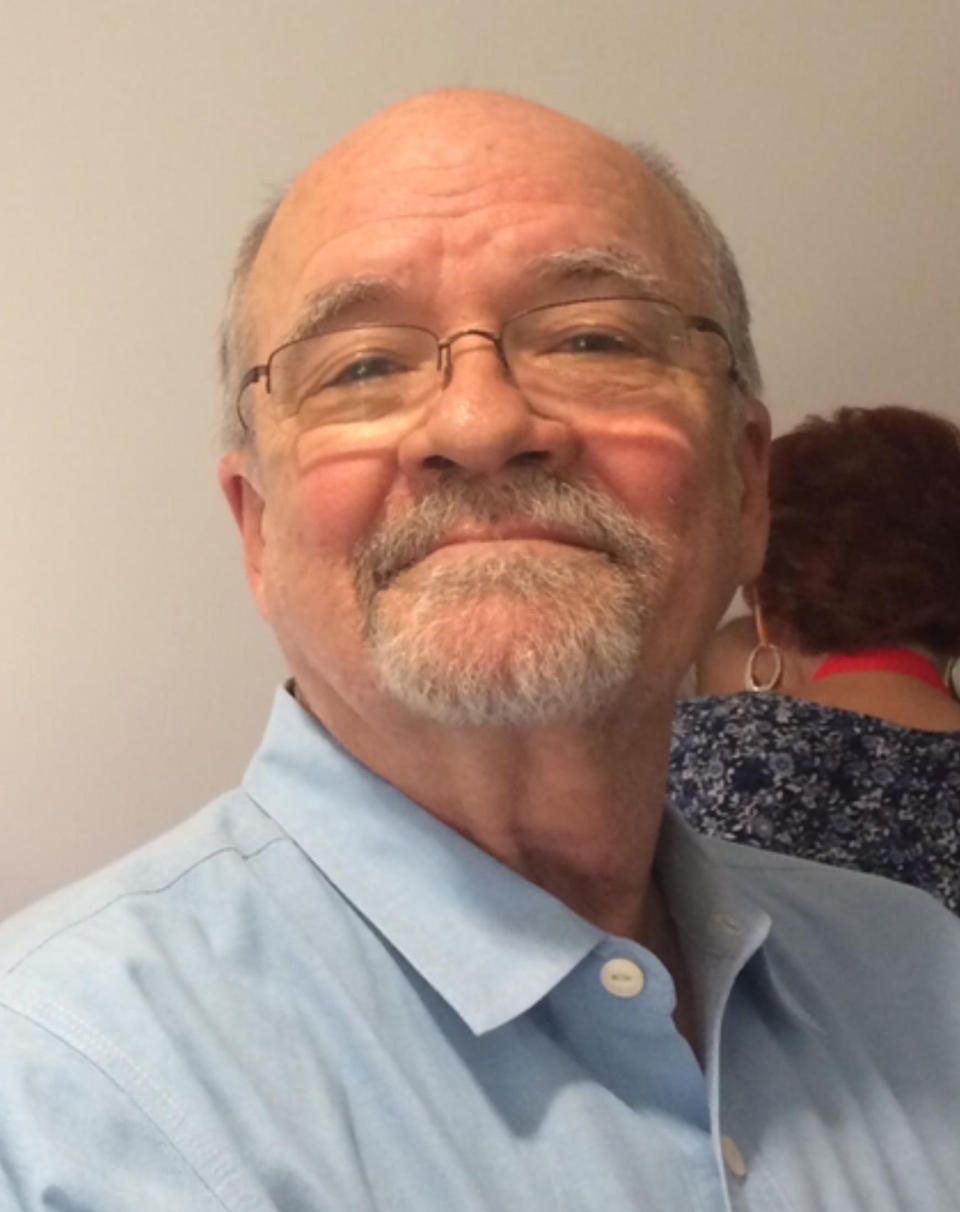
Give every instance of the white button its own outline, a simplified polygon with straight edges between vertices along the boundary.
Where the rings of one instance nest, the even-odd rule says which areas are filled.
[[[721,1151],[725,1165],[731,1174],[738,1179],[743,1179],[749,1170],[744,1158],[738,1146],[730,1135],[721,1135]]]
[[[721,932],[732,935],[740,933],[741,929],[740,923],[735,915],[725,912],[718,912],[712,915],[712,923]]]
[[[634,962],[625,958],[615,958],[607,961],[602,967],[600,975],[604,988],[616,997],[631,998],[640,993],[644,986],[645,978],[642,969]]]

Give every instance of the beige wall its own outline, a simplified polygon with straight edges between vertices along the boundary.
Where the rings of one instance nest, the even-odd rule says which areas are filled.
[[[282,666],[245,596],[238,549],[214,487],[214,332],[232,247],[244,222],[268,191],[357,121],[410,92],[441,84],[482,84],[526,93],[619,134],[652,138],[674,155],[725,226],[742,261],[757,316],[757,336],[779,429],[839,402],[902,400],[960,416],[960,148],[960,4],[949,0],[482,0],[302,0],[56,0],[26,5],[6,0],[0,45],[0,255],[2,403],[0,431],[0,685],[0,912],[89,869],[184,816],[238,777],[258,735]]]

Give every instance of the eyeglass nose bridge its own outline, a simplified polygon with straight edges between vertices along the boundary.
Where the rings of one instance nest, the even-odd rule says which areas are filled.
[[[454,333],[437,343],[437,370],[441,377],[442,384],[444,388],[448,386],[453,375],[452,354],[452,347],[453,343],[467,336],[474,336],[484,338],[492,343],[503,367],[510,375],[511,371],[502,340],[502,336],[491,331],[477,328],[467,328]]]

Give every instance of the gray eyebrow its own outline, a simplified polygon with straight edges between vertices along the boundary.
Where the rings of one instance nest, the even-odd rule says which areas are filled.
[[[654,272],[633,252],[616,248],[575,247],[555,251],[537,258],[528,264],[523,275],[545,284],[559,284],[601,278],[617,278],[628,289],[646,293],[661,293],[665,286],[662,276]],[[309,337],[328,327],[356,305],[384,301],[399,301],[401,294],[398,284],[389,278],[361,275],[340,280],[307,296],[283,339],[283,344]]]
[[[526,269],[532,277],[548,283],[557,283],[603,277],[616,277],[630,289],[646,292],[662,292],[666,285],[662,275],[655,272],[639,257],[631,251],[612,247],[575,247],[552,252],[536,259]]]
[[[301,305],[291,327],[284,336],[283,344],[314,335],[342,316],[351,308],[360,304],[396,299],[400,293],[396,284],[388,278],[369,276],[357,276],[341,280],[308,295]]]

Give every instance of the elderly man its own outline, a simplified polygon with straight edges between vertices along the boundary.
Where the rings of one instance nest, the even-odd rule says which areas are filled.
[[[370,121],[317,161],[253,230],[240,255],[224,347],[230,423],[220,480],[240,529],[251,590],[292,672],[243,784],[172,834],[6,927],[0,988],[0,1206],[4,1209],[470,1212],[616,1209],[913,1212],[959,1208],[960,938],[956,921],[920,894],[857,875],[700,839],[663,810],[674,689],[739,582],[757,573],[765,535],[764,476],[768,437],[739,279],[721,236],[665,165],[541,107],[500,95],[456,90],[417,98]]]

